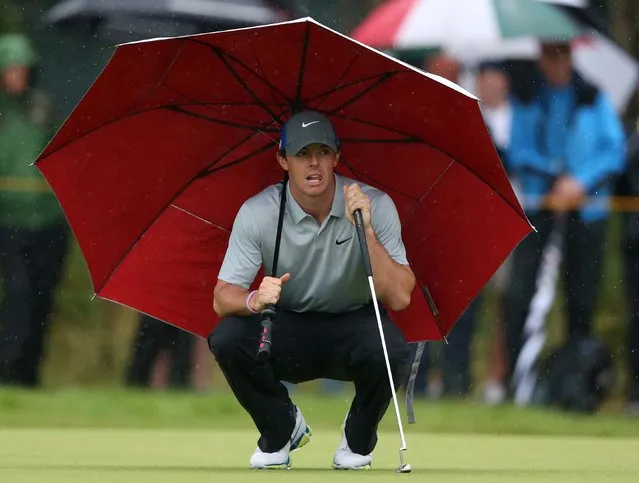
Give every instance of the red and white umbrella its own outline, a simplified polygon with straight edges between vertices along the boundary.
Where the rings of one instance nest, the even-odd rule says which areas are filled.
[[[579,35],[579,26],[565,12],[553,5],[529,0],[388,0],[369,15],[351,34],[353,38],[371,46],[382,49],[404,49],[449,46],[462,46],[513,38],[532,36],[538,38],[571,38]]]

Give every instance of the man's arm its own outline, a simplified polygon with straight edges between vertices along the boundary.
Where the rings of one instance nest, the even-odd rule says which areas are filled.
[[[366,231],[366,237],[370,255],[375,289],[380,300],[387,305],[394,311],[400,311],[408,307],[411,300],[411,296],[415,283],[415,277],[409,265],[403,265],[393,260],[387,251],[378,239],[372,227],[369,227]]]
[[[251,311],[246,306],[246,300],[250,292],[246,289],[240,286],[228,283],[222,280],[218,280],[214,290],[214,298],[213,307],[218,316],[223,317],[230,315],[247,316],[251,315]]]
[[[355,182],[349,186],[344,186],[345,206],[345,215],[350,222],[354,223],[352,213],[357,209],[361,209],[366,236],[376,292],[379,299],[394,311],[404,310],[410,303],[415,281],[415,277],[408,264],[405,248],[401,236],[401,225],[397,210],[391,198],[386,194],[377,197],[374,204],[361,190]]]
[[[235,219],[229,240],[229,244],[218,277],[218,281],[213,292],[213,307],[216,313],[221,317],[232,315],[247,315],[251,313],[246,306],[246,299],[249,293],[249,289],[262,263],[260,244],[260,236],[256,217],[245,203],[240,209]]]
[[[529,106],[513,101],[512,108],[513,114],[510,145],[507,151],[508,161],[513,172],[523,177],[532,174],[540,175],[552,179],[560,174],[562,167],[559,162],[540,153],[537,144],[537,126],[539,122],[540,110],[537,106]]]
[[[590,155],[581,156],[571,164],[572,175],[581,185],[585,192],[597,191],[602,182],[609,182],[622,173],[626,164],[626,146],[625,133],[621,122],[614,108],[605,95],[600,93],[592,109],[596,109],[597,123],[587,134],[597,136],[598,140],[596,148]]]

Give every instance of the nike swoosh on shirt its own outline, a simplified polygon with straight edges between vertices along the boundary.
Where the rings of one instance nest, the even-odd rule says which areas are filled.
[[[352,236],[343,240],[336,240],[336,244],[339,245],[340,245],[350,240],[351,238],[352,240]]]
[[[319,121],[314,121],[307,123],[303,122],[302,125],[303,129],[304,128],[316,123],[319,123]]]

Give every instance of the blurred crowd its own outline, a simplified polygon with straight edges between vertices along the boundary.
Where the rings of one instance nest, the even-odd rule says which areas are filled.
[[[639,118],[622,119],[605,92],[575,72],[570,42],[551,42],[542,44],[538,59],[522,70],[506,62],[479,62],[471,71],[471,81],[462,78],[467,69],[462,60],[443,50],[428,53],[415,66],[467,87],[480,98],[485,121],[504,166],[536,232],[525,239],[485,287],[498,295],[498,309],[493,321],[487,380],[473,381],[472,346],[485,294],[479,296],[458,321],[446,344],[427,344],[419,366],[414,395],[426,398],[465,398],[477,393],[490,405],[510,401],[520,404],[556,401],[565,407],[592,412],[610,390],[611,351],[592,331],[602,279],[611,196],[639,197]],[[51,191],[31,164],[55,132],[48,95],[37,88],[38,56],[27,36],[20,34],[0,35],[0,270],[2,281],[2,304],[0,310],[0,383],[32,387],[41,385],[41,366],[54,300],[71,239],[65,218]],[[200,339],[142,314],[130,351],[125,381],[129,386],[207,389],[211,376],[210,355]],[[624,214],[620,249],[624,258],[624,287],[628,303],[626,377],[624,400],[627,410],[639,415],[639,208]],[[563,342],[552,354],[543,356],[548,336],[546,320],[558,292],[560,282],[564,283],[566,328]],[[326,380],[325,391],[339,391],[343,387],[337,382]],[[442,357],[434,357],[434,347]]]

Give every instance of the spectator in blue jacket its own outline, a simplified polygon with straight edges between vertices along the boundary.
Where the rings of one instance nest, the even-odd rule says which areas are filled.
[[[505,310],[511,375],[520,354],[524,326],[534,292],[543,249],[556,225],[560,225],[564,235],[563,271],[567,300],[567,339],[577,340],[590,334],[599,285],[602,277],[603,251],[609,198],[615,179],[623,170],[625,162],[625,138],[622,124],[610,102],[603,93],[580,77],[573,70],[570,44],[562,42],[542,43],[538,65],[541,77],[524,88],[514,89],[513,106],[513,131],[508,156],[511,170],[518,180],[524,199],[524,208],[537,233],[532,233],[516,248],[513,259],[513,274],[506,296]]]

